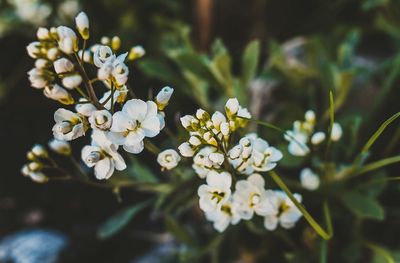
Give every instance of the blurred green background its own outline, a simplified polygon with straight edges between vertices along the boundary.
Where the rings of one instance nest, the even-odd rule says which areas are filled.
[[[37,26],[73,25],[73,18],[79,10],[84,10],[90,18],[92,44],[99,41],[102,36],[121,36],[123,51],[140,44],[146,49],[146,57],[130,66],[131,73],[130,82],[139,96],[144,98],[166,84],[175,87],[174,101],[168,109],[167,125],[176,132],[176,114],[192,113],[199,105],[208,109],[220,108],[227,97],[235,95],[260,119],[271,120],[277,125],[286,129],[308,109],[313,107],[321,117],[329,104],[328,98],[329,90],[335,90],[337,104],[342,102],[337,118],[348,131],[354,128],[359,136],[347,138],[337,159],[345,162],[379,125],[384,120],[399,109],[400,39],[400,2],[391,0],[324,1],[320,0],[299,1],[293,0],[174,0],[52,1],[0,1],[0,139],[1,143],[0,160],[2,169],[0,180],[0,238],[26,228],[47,228],[59,230],[68,236],[71,245],[63,257],[65,262],[127,262],[146,253],[152,245],[149,239],[143,241],[142,235],[146,231],[163,230],[162,226],[150,224],[146,216],[138,217],[131,225],[131,230],[104,241],[96,239],[96,228],[107,218],[127,203],[147,198],[143,194],[123,192],[124,203],[119,203],[112,192],[71,183],[52,183],[38,186],[20,175],[19,170],[25,162],[25,154],[35,142],[45,144],[51,136],[52,116],[58,106],[55,102],[45,99],[39,91],[30,87],[26,73],[33,65],[33,61],[26,55],[25,46],[34,40]],[[368,251],[351,247],[360,245],[353,241],[360,235],[395,251],[400,251],[400,227],[399,186],[392,182],[378,198],[386,211],[386,219],[382,221],[369,221],[357,227],[357,222],[351,222],[347,230],[345,218],[340,217],[343,208],[334,208],[339,228],[334,246],[341,253],[332,256],[332,262],[383,262],[379,257],[374,259]],[[373,160],[399,153],[398,130],[391,126],[375,147]],[[246,78],[242,55],[252,40],[260,49],[256,72]],[[17,9],[29,2],[33,6],[45,4],[50,11],[43,11],[28,19]],[[222,73],[224,82],[203,69],[206,63],[213,63]],[[386,173],[397,177],[398,167],[392,166]],[[252,240],[252,235],[247,235],[242,241]],[[275,262],[287,262],[278,256]],[[157,170],[155,161],[148,164]],[[242,89],[229,89],[238,84]],[[242,76],[236,84],[236,76]],[[75,153],[80,154],[77,146]]]

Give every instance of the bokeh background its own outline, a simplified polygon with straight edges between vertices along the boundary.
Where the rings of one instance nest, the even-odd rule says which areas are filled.
[[[142,45],[146,50],[146,58],[130,67],[135,92],[143,97],[165,85],[171,85],[176,88],[175,99],[168,111],[191,113],[199,102],[186,96],[192,87],[180,78],[181,65],[172,59],[168,52],[177,47],[188,48],[189,44],[196,54],[209,53],[215,39],[220,38],[231,55],[233,72],[240,70],[240,58],[246,45],[254,39],[260,39],[261,63],[271,63],[271,58],[278,55],[273,50],[293,38],[302,37],[311,41],[326,60],[334,61],[340,52],[351,52],[361,66],[360,79],[352,80],[362,84],[352,95],[351,103],[346,104],[344,111],[350,114],[369,113],[367,120],[375,125],[364,125],[360,133],[360,140],[369,136],[383,120],[399,109],[400,37],[400,3],[392,0],[321,1],[273,0],[135,0],[128,1],[118,0],[78,1],[0,0],[0,188],[0,237],[10,236],[21,230],[34,229],[45,229],[57,231],[68,240],[68,247],[62,254],[62,262],[133,262],[148,252],[153,245],[150,237],[146,235],[146,230],[163,227],[151,225],[147,216],[139,216],[130,226],[131,231],[121,233],[107,240],[100,240],[95,236],[98,226],[127,203],[144,199],[146,195],[129,192],[122,192],[124,202],[120,203],[111,191],[68,182],[57,182],[41,185],[35,184],[20,174],[20,168],[26,161],[26,153],[34,143],[46,144],[51,135],[52,117],[58,106],[55,102],[45,99],[39,91],[30,87],[26,73],[34,64],[25,51],[26,45],[34,40],[37,26],[62,25],[73,26],[73,18],[80,10],[84,10],[90,18],[92,41],[97,41],[103,36],[121,36],[123,51],[134,45]],[[381,197],[382,202],[390,211],[388,221],[372,224],[366,233],[390,247],[398,248],[399,221],[400,209],[396,208],[399,198],[397,186],[393,186],[393,190]],[[304,112],[307,102],[305,95],[310,91],[299,86],[296,92],[287,92],[286,85],[301,86],[301,79],[293,72],[286,73],[280,83],[282,90],[274,97],[289,101],[295,97],[304,102],[302,112],[293,107],[293,120]],[[376,148],[383,151],[397,129],[392,128]],[[314,99],[317,105],[326,105],[327,89]],[[361,256],[354,255],[354,260],[349,256],[348,262],[368,262]],[[280,105],[272,104],[261,112],[271,112],[269,107]],[[168,121],[174,126],[175,120],[173,115]],[[389,150],[396,153],[398,143]],[[398,168],[394,167],[390,171],[398,175]],[[157,164],[150,163],[157,171]]]

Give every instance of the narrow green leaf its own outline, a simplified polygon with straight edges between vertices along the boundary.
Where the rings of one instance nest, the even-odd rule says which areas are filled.
[[[357,167],[360,163],[362,156],[366,154],[375,142],[388,126],[393,122],[400,116],[400,112],[397,112],[397,113],[393,115],[383,123],[381,125],[378,129],[371,137],[363,147],[359,155],[354,162],[354,163]]]
[[[242,66],[241,75],[241,82],[242,88],[246,88],[246,87],[251,80],[255,77],[259,61],[260,51],[260,41],[258,40],[254,40],[247,45],[242,56],[242,63],[241,68]]]
[[[334,123],[335,107],[333,95],[332,91],[330,91],[329,96],[330,105],[329,110],[330,122],[328,130],[328,141],[325,153],[325,160],[327,160],[327,159],[332,141],[331,134],[332,136],[332,130]]]
[[[158,182],[158,179],[150,169],[142,164],[136,157],[130,157],[132,164],[129,169],[129,174],[133,176],[138,182],[145,183],[154,183]]]
[[[180,224],[172,217],[170,216],[166,216],[165,221],[166,227],[168,230],[170,232],[178,239],[183,242],[190,245],[196,245],[196,243],[194,239],[190,233]]]
[[[367,242],[366,241],[365,246],[371,249],[375,254],[375,258],[374,262],[377,262],[377,258],[378,257],[383,259],[385,261],[383,262],[392,263],[396,263],[396,262],[392,256],[389,251],[388,251],[384,248],[373,243]],[[380,261],[378,261],[378,262],[382,262]]]
[[[365,165],[359,169],[355,171],[352,175],[353,176],[361,175],[378,169],[392,164],[400,162],[400,155],[395,156],[391,157],[390,157]]]
[[[350,192],[341,196],[341,201],[352,213],[361,218],[367,218],[379,220],[383,220],[385,216],[383,207],[379,204],[377,200],[371,197],[360,194],[356,192]]]
[[[149,200],[144,202],[130,206],[122,210],[110,218],[104,223],[100,226],[97,232],[97,236],[101,239],[105,239],[110,237],[114,235],[124,228],[133,218],[136,215],[147,206],[151,203],[151,200]]]
[[[325,220],[327,227],[327,231],[324,230],[314,219],[308,212],[301,203],[298,202],[286,185],[280,178],[278,174],[274,171],[270,171],[269,173],[271,177],[280,188],[287,194],[290,199],[300,211],[313,229],[320,235],[323,239],[328,240],[333,237],[333,229],[331,221],[329,208],[326,202],[324,205],[324,214]]]

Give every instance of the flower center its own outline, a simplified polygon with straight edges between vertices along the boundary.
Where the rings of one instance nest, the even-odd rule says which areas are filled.
[[[255,193],[253,193],[250,197],[250,207],[253,207],[259,204],[261,200],[261,198],[259,194]]]
[[[86,157],[86,161],[89,163],[93,164],[96,163],[101,160],[103,156],[102,155],[100,152],[96,151],[93,152],[92,152]]]
[[[62,133],[62,134],[66,134],[72,131],[73,127],[73,124],[69,121],[65,121],[61,122],[58,126],[58,131]]]
[[[221,211],[229,215],[230,216],[232,216],[232,210],[230,205],[224,204],[226,205],[222,205],[221,207]]]
[[[212,192],[211,191],[212,198],[211,196],[211,200],[216,200],[217,203],[221,202],[221,201],[225,196],[225,192],[220,191],[216,190]]]

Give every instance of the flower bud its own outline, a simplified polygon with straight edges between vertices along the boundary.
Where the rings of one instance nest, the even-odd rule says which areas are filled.
[[[199,146],[201,143],[201,141],[199,137],[195,136],[191,136],[189,139],[189,144],[193,146]]]
[[[181,158],[175,150],[169,149],[168,150],[162,151],[162,152],[158,154],[157,161],[163,169],[171,170],[172,169],[177,166]]]
[[[82,57],[82,51],[83,53],[83,61],[87,63],[90,63],[92,60],[92,56],[90,51],[88,50],[80,50],[78,53],[78,55],[81,59]]]
[[[221,165],[224,161],[224,155],[220,153],[210,153],[209,155],[209,159],[213,162],[219,165]]]
[[[316,117],[314,111],[310,110],[308,110],[305,114],[305,119],[306,121],[311,123],[315,123]]]
[[[36,59],[40,53],[40,42],[36,41],[31,43],[26,47],[28,55],[32,58]]]
[[[332,141],[337,141],[342,137],[343,131],[341,125],[338,123],[334,123],[332,127],[331,136]]]
[[[221,112],[217,111],[212,115],[212,122],[215,128],[217,128],[219,131],[220,126],[222,122],[226,122],[226,118],[225,117]]]
[[[42,145],[36,144],[36,146],[35,144],[31,150],[32,153],[37,157],[42,158],[46,158],[48,157],[48,153],[47,151]]]
[[[65,26],[61,26],[57,27],[57,32],[59,40],[58,42],[60,50],[67,54],[71,54],[79,50],[78,49],[77,37],[74,31],[71,29]]]
[[[81,76],[77,74],[72,74],[74,75],[70,75],[63,78],[62,81],[63,86],[64,86],[68,89],[73,89],[77,87],[81,84],[82,80],[82,78]]]
[[[50,149],[59,154],[64,155],[70,155],[71,153],[71,148],[69,143],[65,141],[54,139],[52,139],[48,144],[50,148]]]
[[[47,54],[46,54],[48,59],[51,61],[53,61],[57,59],[59,55],[59,51],[58,48],[54,47],[52,48],[51,48],[47,50]]]
[[[168,103],[174,91],[174,89],[168,86],[166,86],[157,94],[156,98],[156,102],[158,106],[159,110],[163,110]]]
[[[188,142],[185,142],[181,144],[178,148],[179,151],[182,156],[187,157],[192,157],[194,155],[194,151]]]
[[[84,12],[80,12],[75,18],[75,20],[76,26],[82,38],[86,40],[89,39],[89,20],[87,16]]]
[[[145,55],[145,51],[143,47],[141,46],[135,46],[133,47],[132,47],[130,51],[128,56],[128,60],[133,60],[143,57]]]
[[[28,166],[29,165],[24,165],[21,169],[21,171],[22,175],[26,176],[30,176],[29,175],[31,172]]]
[[[326,136],[324,132],[318,132],[314,134],[313,135],[311,138],[311,142],[313,145],[317,145],[321,143],[325,140]]]
[[[202,121],[206,121],[210,119],[210,117],[209,113],[205,111],[202,109],[198,109],[196,112],[196,118]]]
[[[101,44],[104,45],[109,45],[111,41],[109,37],[105,36],[103,36],[100,41]]]
[[[243,150],[243,147],[241,145],[237,145],[233,147],[228,153],[228,154],[230,158],[231,159],[235,159],[239,158],[239,157],[241,154]]]
[[[229,117],[235,115],[239,110],[239,103],[237,99],[235,98],[230,98],[227,102],[225,106],[226,113]]]
[[[59,74],[70,72],[72,72],[74,68],[74,66],[72,62],[66,58],[61,58],[54,61],[54,68],[56,73]]]
[[[63,104],[68,105],[72,104],[75,102],[72,96],[68,93],[69,92],[57,84],[53,84],[55,85],[49,85],[44,88],[43,92],[46,97],[50,99],[52,99],[58,101]]]
[[[29,170],[32,172],[39,171],[42,167],[42,165],[40,163],[36,162],[30,162],[28,165]]]
[[[40,172],[33,172],[29,174],[29,176],[31,179],[33,181],[37,183],[44,183],[48,182],[49,179],[44,173]]]
[[[320,184],[320,180],[317,174],[315,174],[312,170],[308,168],[305,168],[301,171],[300,176],[300,181],[302,186],[307,189],[312,191],[318,189]]]
[[[75,108],[78,113],[84,116],[89,117],[91,116],[93,112],[97,110],[97,109],[93,104],[89,103],[80,103],[82,104],[77,104]],[[86,101],[85,99],[81,99],[78,101],[82,102]]]
[[[40,69],[44,69],[48,67],[49,67],[50,64],[48,60],[40,58],[36,60],[35,63],[35,68]]]
[[[121,45],[121,40],[118,36],[114,36],[111,40],[111,47],[113,50],[117,50],[120,49]]]
[[[190,128],[192,123],[192,120],[195,118],[191,115],[186,115],[180,118],[180,119],[182,126],[186,129]]]
[[[221,132],[224,136],[228,136],[230,132],[230,128],[228,123],[227,122],[223,122],[222,124],[221,122],[220,129]]]
[[[48,29],[43,27],[39,27],[36,34],[38,39],[41,40],[48,40],[46,39],[50,38],[50,33]]]

